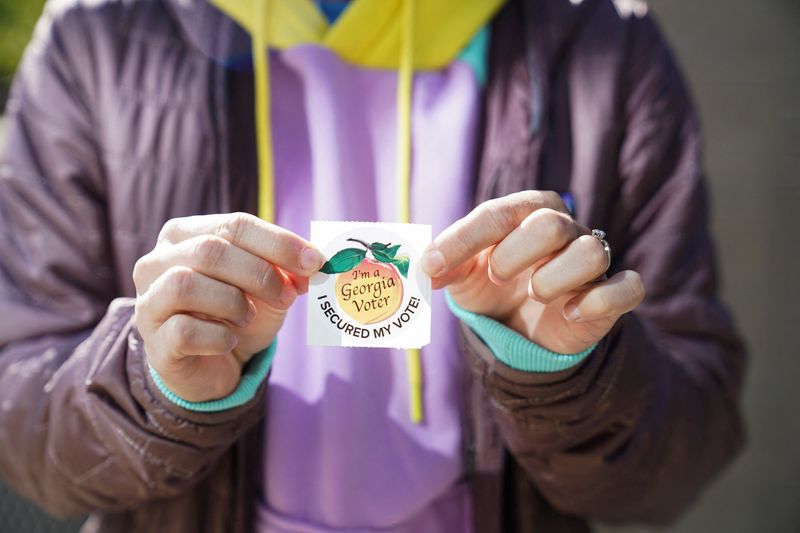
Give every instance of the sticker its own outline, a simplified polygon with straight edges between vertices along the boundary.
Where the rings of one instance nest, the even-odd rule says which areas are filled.
[[[310,278],[308,301],[308,345],[401,348],[418,348],[430,343],[431,312],[430,308],[431,286],[430,278],[420,269],[419,259],[423,250],[431,242],[431,225],[363,222],[331,222],[311,221],[311,242],[321,250],[327,259],[320,271]]]

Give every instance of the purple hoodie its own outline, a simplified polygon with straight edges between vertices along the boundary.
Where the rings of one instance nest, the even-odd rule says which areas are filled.
[[[440,293],[434,294],[432,343],[423,350],[425,422],[416,426],[408,417],[408,390],[404,353],[400,350],[306,347],[305,301],[301,299],[293,306],[279,335],[268,391],[264,473],[259,511],[260,531],[372,531],[469,530],[470,512],[468,495],[460,483],[463,474],[460,393],[461,358],[457,345],[457,326]],[[397,221],[395,160],[396,110],[396,72],[365,69],[347,64],[320,46],[304,45],[273,54],[271,64],[276,191],[276,223],[305,236],[313,219],[334,220]],[[457,61],[441,71],[418,73],[414,80],[412,114],[412,222],[431,224],[435,235],[468,211],[480,91],[475,73],[465,62]]]

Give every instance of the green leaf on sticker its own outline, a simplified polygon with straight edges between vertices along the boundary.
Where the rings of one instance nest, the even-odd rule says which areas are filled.
[[[376,260],[385,263],[390,263],[393,261],[394,257],[383,251],[372,249],[372,253]]]
[[[327,274],[333,274],[346,272],[354,268],[364,260],[367,250],[354,248],[347,248],[338,252],[329,260],[324,263],[320,271]]]
[[[370,245],[369,248],[376,260],[386,263],[391,263],[400,247],[399,244],[391,246],[391,243],[386,244],[375,242]]]
[[[410,262],[410,258],[406,255],[401,255],[401,256],[394,258],[391,262],[398,270],[403,277],[408,277],[408,273]]]

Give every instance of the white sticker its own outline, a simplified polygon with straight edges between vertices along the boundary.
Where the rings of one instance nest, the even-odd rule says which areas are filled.
[[[431,225],[364,222],[331,222],[311,221],[311,242],[321,250],[327,259],[320,272],[311,277],[308,298],[308,345],[401,348],[418,348],[430,343],[431,312],[430,308],[431,286],[430,278],[421,270],[419,260],[422,252],[431,240]]]

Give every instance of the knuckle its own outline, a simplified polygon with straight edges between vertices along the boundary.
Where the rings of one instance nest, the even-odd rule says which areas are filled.
[[[195,249],[195,253],[198,260],[202,265],[209,267],[217,266],[222,260],[227,252],[230,245],[228,241],[213,235],[209,235],[201,238],[197,244]]]
[[[510,207],[508,202],[501,199],[493,199],[482,204],[483,209],[482,214],[487,223],[497,228],[508,232],[516,226],[514,212]]]
[[[559,193],[551,190],[546,191],[541,191],[542,196],[541,197],[544,204],[556,210],[566,210],[562,197]]]
[[[227,306],[231,316],[238,318],[243,318],[247,312],[249,305],[242,291],[233,287],[228,287],[226,291],[225,303]]]
[[[491,206],[496,204],[499,199],[492,199],[481,203],[475,207],[473,211],[476,216],[476,218],[481,219],[487,218],[491,216],[489,212],[492,208]]]
[[[537,232],[540,232],[543,238],[552,242],[557,242],[562,245],[568,242],[573,233],[572,229],[573,225],[571,221],[558,212],[548,208],[535,212],[536,218]]]
[[[585,250],[584,255],[589,266],[595,270],[605,270],[608,262],[608,257],[605,251],[596,238],[589,235],[580,236],[582,243],[581,243]]]
[[[262,288],[270,287],[275,274],[274,267],[269,263],[261,260],[254,275],[255,281],[258,287],[264,287]]]
[[[183,299],[190,295],[194,289],[196,284],[195,274],[191,269],[184,267],[172,267],[167,272],[165,280],[169,289],[173,296],[179,300]]]
[[[458,231],[453,234],[454,243],[456,248],[461,252],[465,252],[470,249],[472,244],[472,240],[467,232],[463,231]]]
[[[216,344],[223,345],[228,341],[232,334],[227,326],[218,322],[207,322],[202,324],[204,343],[218,345]]]
[[[268,230],[263,232],[259,237],[264,244],[265,248],[277,253],[283,249],[286,245],[286,243],[283,239],[284,234],[279,227],[268,223],[266,226]]]
[[[532,190],[525,190],[512,195],[515,205],[527,213],[531,213],[544,208],[552,208],[558,210],[563,204],[560,195],[554,191]]]
[[[172,237],[176,234],[180,225],[180,218],[173,218],[164,223],[158,237],[157,242],[170,241]]]
[[[174,316],[171,321],[170,338],[170,342],[175,350],[180,352],[193,347],[197,339],[198,333],[198,329],[195,323],[187,317],[183,316]]]
[[[512,194],[507,197],[510,203],[519,209],[527,213],[531,213],[543,207],[548,207],[546,199],[545,191],[535,190],[524,190]]]
[[[148,254],[138,259],[134,265],[132,273],[132,278],[137,291],[144,285],[145,275],[149,268],[151,261],[150,255]]]
[[[253,222],[253,216],[247,213],[240,212],[230,214],[218,227],[216,233],[218,236],[230,242],[241,242],[247,233],[249,227]]]
[[[536,190],[523,190],[511,194],[505,197],[508,203],[522,209],[532,212],[541,206],[540,196],[540,192]]]

